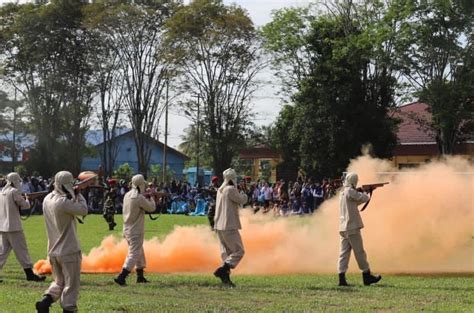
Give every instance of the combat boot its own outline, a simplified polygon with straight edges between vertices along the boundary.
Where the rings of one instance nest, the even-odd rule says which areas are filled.
[[[226,263],[225,262],[223,266],[218,268],[214,273],[214,277],[215,276],[221,279],[222,283],[226,286],[231,287],[235,287],[235,285],[230,279],[230,266]]]
[[[38,313],[49,313],[49,309],[52,303],[54,302],[52,297],[48,294],[46,294],[41,301],[36,302],[36,309]]]
[[[349,286],[349,285],[346,280],[345,273],[339,273],[339,282],[338,286]]]
[[[138,269],[136,270],[137,272],[137,283],[149,283],[149,282],[144,276],[144,269]]]
[[[25,272],[27,281],[43,281],[47,278],[44,276],[39,276],[35,274],[34,273],[31,268],[25,268],[24,271]]]
[[[368,272],[364,272],[362,273],[363,279],[363,284],[367,286],[376,283],[382,279],[381,275],[375,275],[375,276],[371,274],[370,270],[366,271]]]
[[[115,278],[114,277],[114,281],[118,284],[122,286],[125,286],[126,284],[126,279],[130,272],[130,271],[126,270],[128,269],[123,268],[121,273]]]

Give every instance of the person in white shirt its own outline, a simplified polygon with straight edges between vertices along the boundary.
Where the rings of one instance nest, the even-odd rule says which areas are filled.
[[[46,292],[45,292],[41,301],[36,302],[36,308],[38,313],[48,313],[51,304],[59,299],[64,313],[77,311],[77,301],[79,293],[80,283],[81,263],[82,257],[80,244],[78,239],[76,217],[87,215],[88,209],[86,201],[82,194],[74,190],[74,179],[71,173],[67,171],[60,171],[55,175],[54,182],[54,190],[46,196],[43,202],[43,211],[48,239],[48,256],[52,269],[52,273],[54,280]]]
[[[32,269],[33,265],[29,254],[25,237],[22,226],[20,214],[20,210],[25,210],[30,208],[30,204],[29,200],[24,198],[20,191],[21,185],[21,179],[18,173],[12,172],[6,176],[7,183],[0,193],[0,271],[6,262],[12,249],[18,261],[24,270],[28,281],[44,281],[45,277],[34,274]]]
[[[216,201],[216,210],[214,220],[214,228],[220,241],[221,257],[224,264],[214,272],[214,276],[220,278],[223,284],[230,287],[235,286],[230,279],[230,273],[240,262],[244,255],[244,248],[239,231],[241,227],[239,212],[240,207],[248,201],[247,195],[236,187],[236,171],[230,168],[223,172],[224,183],[218,189]]]
[[[152,197],[143,195],[146,188],[146,182],[143,175],[139,174],[132,177],[132,189],[125,194],[123,202],[123,235],[129,246],[128,253],[121,272],[113,281],[122,286],[126,285],[126,278],[135,267],[137,274],[137,283],[148,283],[148,281],[144,276],[144,269],[146,266],[146,261],[143,246],[145,229],[144,222],[144,216],[146,212],[152,213],[156,208],[155,202]]]
[[[359,267],[362,272],[364,286],[379,282],[382,277],[379,275],[372,275],[367,260],[367,256],[363,246],[361,230],[364,226],[357,206],[370,200],[369,195],[356,189],[359,176],[355,173],[348,173],[344,182],[343,188],[340,194],[340,217],[339,221],[340,241],[340,253],[338,265],[339,279],[339,286],[348,286],[345,275],[348,267],[351,251],[352,249]]]

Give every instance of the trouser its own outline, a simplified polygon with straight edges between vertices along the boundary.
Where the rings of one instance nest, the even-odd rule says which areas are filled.
[[[77,300],[79,293],[80,281],[81,263],[82,257],[80,252],[63,256],[50,256],[49,259],[52,269],[53,281],[45,293],[50,295],[54,301],[60,300],[61,306],[64,310],[75,311],[77,310]]]
[[[18,261],[24,269],[27,268],[32,268],[32,263],[28,251],[25,237],[23,231],[17,231],[13,232],[0,232],[0,271],[5,264],[12,249],[13,250]]]
[[[125,261],[123,267],[129,271],[132,271],[135,266],[138,269],[142,269],[146,267],[146,261],[143,247],[144,237],[144,233],[139,235],[125,236],[126,241],[127,240],[129,248],[128,249],[128,253]]]
[[[235,268],[243,257],[245,252],[244,249],[240,234],[238,230],[216,230],[220,243],[221,257],[223,262],[227,263],[231,268]]]
[[[363,242],[360,230],[347,232],[347,231],[340,232],[340,252],[338,266],[338,273],[345,273],[348,268],[351,251],[353,249],[356,260],[361,271],[365,272],[369,270],[369,265],[367,261],[367,256],[365,251],[363,247]]]
[[[114,213],[112,212],[106,212],[102,214],[104,215],[103,216],[106,221],[109,225],[115,224],[114,217]]]

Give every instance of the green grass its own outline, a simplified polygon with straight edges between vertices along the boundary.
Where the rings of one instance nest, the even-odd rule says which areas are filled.
[[[82,274],[80,296],[78,304],[80,312],[276,312],[318,312],[322,311],[343,312],[418,312],[422,311],[441,312],[472,312],[474,307],[474,275],[404,276],[395,276],[385,275],[380,285],[366,287],[362,286],[360,275],[349,275],[348,279],[355,286],[346,288],[336,287],[336,275],[321,275],[233,276],[238,288],[232,289],[222,288],[212,275],[154,274],[146,275],[153,282],[146,285],[138,285],[134,283],[134,275],[130,278],[128,287],[117,286],[112,281],[113,275]],[[51,280],[47,277],[47,283],[35,283],[25,281],[23,272],[12,253],[1,275],[5,281],[0,284],[0,312],[34,312],[34,302],[39,299]],[[31,256],[34,261],[45,257],[46,249],[46,237],[42,217],[36,215],[23,223]],[[110,234],[104,221],[100,215],[87,216],[86,225],[79,225],[79,234],[83,250],[87,253],[91,248],[99,245],[103,237]],[[206,217],[161,216],[159,220],[152,222],[147,219],[147,239],[156,236],[162,237],[171,231],[175,225],[187,225],[207,223]],[[54,303],[52,312],[61,312],[59,305]],[[120,229],[112,233],[120,237]],[[121,224],[121,216],[117,216],[117,221]]]

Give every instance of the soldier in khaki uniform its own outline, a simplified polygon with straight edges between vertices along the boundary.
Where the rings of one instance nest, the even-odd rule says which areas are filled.
[[[223,172],[224,182],[217,192],[215,217],[214,218],[214,228],[220,241],[221,255],[223,265],[217,269],[214,273],[216,277],[220,278],[223,284],[231,287],[235,286],[230,279],[230,275],[231,269],[235,268],[244,256],[244,249],[239,230],[241,226],[239,215],[239,210],[240,206],[246,203],[248,199],[246,194],[236,188],[236,172],[230,168]]]
[[[18,261],[24,269],[27,281],[44,281],[45,277],[34,274],[32,270],[32,263],[28,251],[26,241],[22,227],[20,215],[20,210],[29,209],[31,204],[22,195],[20,191],[21,185],[21,178],[17,173],[13,172],[6,176],[7,185],[0,191],[0,270],[3,268],[12,249],[14,252]]]
[[[126,278],[132,270],[136,267],[137,275],[137,283],[147,283],[148,281],[144,276],[144,270],[146,263],[143,246],[144,238],[144,216],[145,212],[152,212],[156,209],[155,202],[150,196],[145,197],[142,193],[146,190],[146,182],[143,175],[139,174],[132,177],[132,189],[125,194],[123,204],[123,235],[129,244],[128,254],[124,263],[122,271],[114,280],[119,285],[126,285]]]
[[[348,173],[345,179],[343,189],[340,195],[340,253],[338,266],[339,278],[339,286],[348,286],[345,275],[348,267],[351,251],[352,249],[359,267],[362,272],[364,285],[369,285],[378,282],[381,278],[380,274],[375,276],[371,274],[366,253],[363,247],[363,243],[360,229],[364,226],[357,206],[370,200],[367,194],[356,189],[359,176],[355,173]]]
[[[80,244],[77,236],[76,225],[76,216],[85,216],[88,212],[88,207],[85,198],[79,193],[75,193],[73,186],[74,179],[71,173],[66,171],[61,171],[56,174],[54,180],[54,190],[44,198],[43,209],[48,238],[48,256],[52,269],[52,273],[54,280],[47,291],[46,291],[42,300],[36,303],[36,308],[38,312],[49,312],[49,308],[51,304],[59,299],[64,312],[77,312],[77,300],[79,292],[80,282],[81,262],[82,258]]]

